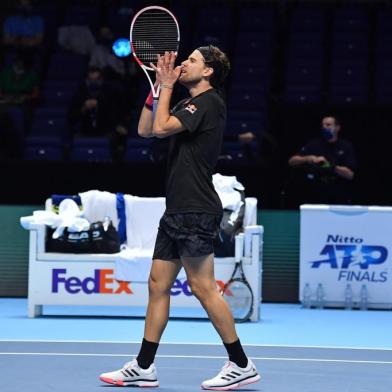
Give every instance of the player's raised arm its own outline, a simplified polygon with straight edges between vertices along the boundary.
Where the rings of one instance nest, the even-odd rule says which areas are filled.
[[[176,53],[172,52],[166,52],[163,56],[159,56],[158,64],[156,68],[154,67],[161,83],[161,92],[158,103],[156,114],[153,123],[153,132],[154,136],[161,138],[167,137],[182,131],[185,129],[182,123],[174,116],[170,115],[170,102],[174,86],[178,79],[181,71],[181,66],[174,67],[176,57]]]

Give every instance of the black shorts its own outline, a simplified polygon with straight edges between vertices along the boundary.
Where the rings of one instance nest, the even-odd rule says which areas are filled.
[[[160,220],[157,237],[154,250],[153,259],[170,260],[179,259],[182,257],[198,257],[210,254],[214,252],[213,245],[214,240],[218,234],[222,215],[218,215],[202,213],[187,213],[167,214],[165,213]]]

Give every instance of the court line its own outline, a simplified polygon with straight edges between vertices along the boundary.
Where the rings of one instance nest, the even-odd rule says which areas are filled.
[[[281,357],[283,358],[275,357],[255,357],[251,356],[250,358],[254,360],[281,361],[316,362],[339,363],[368,364],[385,364],[392,365],[392,361],[377,361],[355,360],[328,359],[312,358],[289,358]],[[50,356],[91,357],[134,357],[138,354],[119,354],[97,353],[52,353],[30,352],[0,352],[0,356]],[[193,356],[185,355],[156,355],[157,358],[188,359],[227,359],[227,356],[203,356],[191,355]]]
[[[278,348],[297,348],[322,349],[363,350],[386,351],[392,351],[392,348],[362,347],[338,346],[295,345],[251,344],[242,344],[243,346],[248,347],[255,347]],[[141,344],[141,341],[106,341],[84,340],[36,340],[14,339],[0,339],[0,343],[4,342],[29,343],[75,343],[98,344]],[[160,345],[191,345],[214,346],[222,346],[222,343],[192,342],[160,342]]]

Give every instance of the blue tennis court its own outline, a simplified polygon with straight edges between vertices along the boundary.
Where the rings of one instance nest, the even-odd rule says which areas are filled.
[[[262,321],[255,323],[237,324],[238,331],[247,352],[261,372],[262,380],[243,389],[248,391],[309,392],[345,391],[382,392],[390,391],[392,387],[392,337],[390,333],[392,322],[392,313],[387,311],[304,310],[297,305],[262,304]],[[120,316],[102,317],[92,315],[85,317],[78,314],[65,316],[65,307],[47,309],[42,318],[28,319],[26,315],[26,299],[4,299],[0,301],[1,310],[0,337],[0,365],[1,371],[0,390],[5,392],[22,391],[97,391],[103,388],[117,388],[101,383],[98,378],[99,373],[117,369],[137,354],[143,331],[143,321],[141,317]],[[226,353],[210,323],[204,319],[188,319],[177,317],[170,320],[156,359],[160,385],[159,390],[168,391],[198,391],[202,380],[216,374],[226,359]]]

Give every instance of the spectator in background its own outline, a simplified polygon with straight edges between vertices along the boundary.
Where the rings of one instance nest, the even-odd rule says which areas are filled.
[[[3,27],[3,44],[17,49],[31,51],[42,44],[44,33],[44,22],[42,16],[34,14],[33,6],[31,0],[18,0],[15,14],[9,16],[5,19]]]
[[[125,65],[123,61],[119,58],[114,55],[112,51],[112,47],[114,40],[114,36],[111,30],[107,26],[102,26],[99,31],[99,35],[97,38],[95,47],[92,50],[89,65],[93,67],[97,67],[103,71],[106,77],[113,78],[122,78],[125,74]]]
[[[0,99],[1,103],[12,104],[12,105],[19,104],[30,104],[35,102],[39,97],[40,92],[39,89],[39,78],[37,73],[31,69],[31,63],[24,57],[19,55],[15,57],[13,64],[5,68],[0,74]]]
[[[128,133],[128,129],[122,122],[121,113],[119,109],[118,100],[112,87],[106,83],[102,71],[96,67],[90,67],[88,71],[86,79],[73,98],[71,103],[69,116],[71,125],[77,136],[94,137],[104,136],[109,138],[113,151],[113,159],[119,159],[125,147],[126,140]]]
[[[352,197],[351,184],[354,177],[354,172],[356,165],[356,160],[353,145],[349,141],[338,138],[341,127],[339,122],[335,116],[327,116],[322,119],[320,136],[314,139],[301,148],[299,152],[290,158],[288,162],[290,167],[295,170],[291,183],[293,189],[300,192],[292,192],[297,194],[297,204],[306,203],[345,204],[350,204]]]

